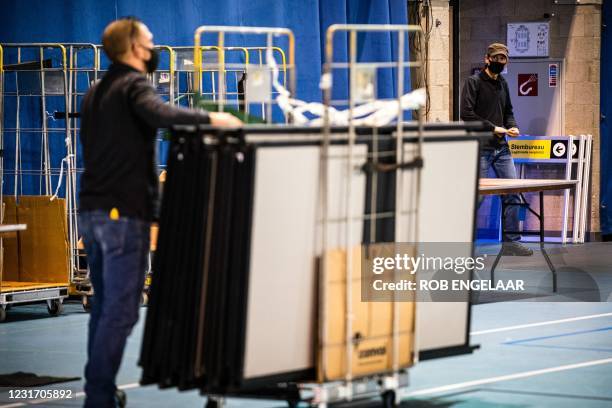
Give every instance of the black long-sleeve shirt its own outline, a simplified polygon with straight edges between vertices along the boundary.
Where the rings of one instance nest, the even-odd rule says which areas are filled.
[[[497,79],[492,79],[484,70],[479,73],[472,75],[465,80],[462,92],[461,101],[461,109],[460,116],[463,121],[482,121],[489,124],[492,130],[495,126],[510,128],[517,126],[514,116],[508,85],[502,75],[498,75]],[[482,149],[496,149],[508,143],[504,136],[496,136],[491,139],[489,143],[484,145]]]
[[[87,92],[81,106],[81,138],[85,171],[82,176],[79,200],[79,211],[102,210],[109,211],[115,207],[121,216],[134,217],[149,221],[156,216],[158,194],[158,185],[156,167],[156,137],[157,129],[177,124],[187,124],[210,123],[207,112],[174,107],[167,104],[159,97],[144,75],[131,67],[121,64],[113,64],[104,77]]]

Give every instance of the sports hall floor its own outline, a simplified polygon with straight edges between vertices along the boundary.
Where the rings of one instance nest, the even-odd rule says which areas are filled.
[[[533,291],[533,296],[481,297],[472,310],[471,343],[481,345],[473,354],[421,362],[410,370],[411,383],[407,398],[402,406],[435,408],[452,407],[612,407],[612,243],[594,243],[578,246],[546,245],[559,272],[559,293],[553,296],[550,290],[550,274],[539,252],[529,258],[503,258],[497,277],[503,279],[521,277]],[[77,302],[67,303],[63,316],[50,319],[43,304],[11,308],[6,323],[0,324],[0,373],[23,371],[44,375],[65,376],[82,376],[88,316]],[[140,320],[129,340],[118,382],[128,395],[128,407],[203,407],[206,400],[195,391],[180,393],[174,390],[160,390],[152,386],[142,387],[138,385],[140,371],[136,364],[138,357],[146,308],[142,308]],[[0,408],[28,406],[61,407],[81,406],[83,402],[83,381],[77,381],[43,388],[75,390],[72,400],[45,401],[9,400],[8,389],[0,389]],[[229,399],[229,407],[284,407],[283,402]],[[494,254],[496,247],[491,245],[484,250]],[[378,406],[373,401],[358,406]]]

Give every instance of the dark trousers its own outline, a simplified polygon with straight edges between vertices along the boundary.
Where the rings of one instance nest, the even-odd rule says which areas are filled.
[[[86,396],[85,407],[115,407],[115,379],[120,366],[127,338],[138,319],[139,305],[148,259],[150,224],[139,219],[122,217],[117,220],[110,220],[108,212],[92,211],[79,214],[79,230],[83,236],[94,294],[92,298],[88,340],[88,360],[85,369],[86,384],[85,388]]]
[[[516,169],[508,145],[505,145],[500,148],[493,150],[485,150],[481,152],[480,161],[480,178],[486,178],[491,167],[494,171],[497,178],[517,179]],[[519,221],[519,206],[506,206],[506,211],[502,216],[504,217],[505,229],[511,231],[519,231],[520,226]],[[501,199],[503,203],[520,203],[521,200],[518,194],[509,194],[507,195],[502,195]],[[502,233],[503,241],[518,241],[522,237],[518,234],[506,234],[504,230]],[[479,206],[483,202],[482,195],[479,201]]]

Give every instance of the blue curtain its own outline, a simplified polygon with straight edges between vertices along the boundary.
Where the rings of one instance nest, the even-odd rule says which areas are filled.
[[[131,15],[139,17],[151,29],[156,44],[176,46],[193,44],[193,35],[196,28],[202,25],[221,25],[287,27],[293,31],[296,37],[297,97],[307,101],[321,101],[319,83],[324,57],[325,33],[329,25],[346,23],[407,24],[407,2],[403,0],[170,0],[3,0],[0,16],[0,43],[19,42],[101,43],[101,34],[107,24],[118,17]],[[397,35],[375,33],[359,36],[357,52],[360,61],[391,61],[397,42]],[[22,163],[24,168],[40,166],[40,141],[22,134]],[[393,69],[378,72],[377,89],[379,97],[393,97],[397,91]],[[31,121],[32,127],[41,127],[41,107],[35,103],[27,103],[19,108],[27,115],[21,122]],[[5,131],[5,169],[13,166],[14,156],[14,134]],[[334,97],[344,97],[348,91],[348,77],[336,71],[334,79]],[[347,36],[338,35],[335,44],[335,61],[348,61]],[[5,128],[14,127],[14,99],[5,99]],[[40,181],[32,177],[23,181],[25,194],[39,194]],[[12,177],[5,175],[5,193],[12,193],[14,187]],[[64,138],[54,138],[52,143],[58,147],[52,151],[60,151]],[[58,169],[62,156],[54,154],[51,165]],[[57,67],[60,55],[51,55]],[[47,105],[47,111],[52,112],[56,107]],[[410,82],[407,70],[405,84]],[[50,126],[61,126],[50,122]],[[33,55],[30,60],[38,59]]]
[[[99,43],[104,26],[117,17],[133,15],[142,19],[154,34],[155,44],[175,45],[193,45],[193,33],[199,25],[227,25],[285,27],[292,29],[296,36],[296,53],[298,72],[298,97],[305,100],[320,100],[319,80],[324,56],[323,52],[325,31],[330,24],[353,23],[407,24],[407,2],[402,0],[224,0],[50,0],[9,1],[4,0],[0,17],[0,43],[11,42],[76,42]],[[391,58],[391,46],[396,44],[393,36],[374,34],[360,37],[359,54],[363,59],[383,60]],[[388,82],[379,83],[379,88],[392,95],[395,88],[390,75],[386,75]],[[338,55],[346,55],[346,44],[338,49]]]
[[[612,141],[610,140],[612,129],[612,81],[607,74],[606,67],[611,60],[612,54],[612,34],[609,28],[602,29],[601,48],[601,90],[600,95],[601,101],[601,113],[603,117],[600,128],[601,151],[600,156],[601,170],[600,193],[600,208],[601,230],[602,234],[607,235],[612,234]],[[612,4],[604,1],[602,13],[602,27],[612,27]]]

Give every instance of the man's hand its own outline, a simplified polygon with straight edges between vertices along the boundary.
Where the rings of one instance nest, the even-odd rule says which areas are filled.
[[[512,137],[518,137],[520,133],[518,128],[514,127],[511,128],[507,130],[507,134]]]
[[[209,115],[211,125],[216,127],[235,128],[240,127],[244,124],[241,120],[230,114],[226,112],[210,112]]]
[[[505,129],[506,128],[496,126],[494,129],[494,133],[498,136],[502,136],[509,132],[509,130]]]

